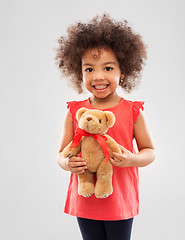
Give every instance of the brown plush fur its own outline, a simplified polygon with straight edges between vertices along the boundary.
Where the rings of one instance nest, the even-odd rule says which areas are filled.
[[[87,197],[91,196],[94,192],[97,198],[104,198],[109,196],[113,192],[112,181],[112,177],[113,171],[111,162],[106,163],[106,159],[104,155],[103,151],[99,144],[93,137],[89,136],[90,137],[82,137],[80,144],[76,147],[72,148],[70,147],[71,143],[69,143],[63,151],[63,157],[73,156],[77,156],[81,152],[82,156],[85,160],[87,164],[87,170],[82,174],[78,175],[78,194]],[[79,122],[79,127],[92,134],[96,134],[105,135],[107,138],[107,143],[110,149],[110,157],[113,152],[122,153],[117,143],[111,137],[106,134],[109,128],[113,126],[115,121],[115,117],[113,113],[108,111],[95,110],[91,110],[84,108],[82,108],[77,111],[76,117]],[[94,187],[94,172],[97,176],[97,181]]]

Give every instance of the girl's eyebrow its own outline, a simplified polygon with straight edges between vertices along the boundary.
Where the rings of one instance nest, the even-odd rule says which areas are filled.
[[[106,62],[102,65],[114,64],[115,65],[117,63],[113,62]],[[88,63],[84,63],[83,66],[93,66],[93,64]]]
[[[104,65],[113,64],[117,64],[114,62],[108,62],[104,63]]]
[[[84,63],[83,66],[93,66],[93,64],[88,63]]]

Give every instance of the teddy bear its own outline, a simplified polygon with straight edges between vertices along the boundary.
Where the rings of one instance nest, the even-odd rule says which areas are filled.
[[[112,194],[113,190],[112,181],[113,169],[112,165],[109,159],[112,155],[112,152],[121,153],[119,146],[113,138],[106,134],[109,128],[113,126],[115,122],[115,116],[112,112],[108,111],[104,111],[96,109],[88,109],[83,107],[78,110],[76,114],[76,117],[79,124],[74,137],[73,141],[68,144],[64,149],[62,153],[64,158],[76,156],[81,152],[81,157],[84,158],[87,165],[87,169],[82,174],[78,174],[78,194],[84,197],[90,197],[94,193],[96,198],[105,198]],[[96,184],[94,184],[94,174],[96,174]],[[114,158],[115,162],[120,160]]]

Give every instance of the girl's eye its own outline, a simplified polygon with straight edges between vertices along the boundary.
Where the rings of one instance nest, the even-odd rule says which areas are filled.
[[[99,123],[101,123],[101,120],[99,118]]]
[[[84,71],[88,72],[92,72],[94,70],[92,68],[88,68]]]
[[[114,69],[111,67],[106,67],[105,69],[106,71],[110,71]]]

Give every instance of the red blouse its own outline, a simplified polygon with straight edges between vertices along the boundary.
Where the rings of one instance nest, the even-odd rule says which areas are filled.
[[[94,196],[94,194],[86,198],[82,196],[78,195],[78,178],[76,174],[71,174],[71,176],[67,195],[64,212],[71,215],[79,217],[92,219],[97,220],[119,220],[128,219],[138,215],[139,211],[139,195],[138,182],[139,184],[138,168],[135,167],[121,168],[113,166],[113,177],[112,181],[113,185],[113,193],[108,197],[103,199],[99,199]],[[133,125],[136,121],[140,111],[140,107],[143,111],[143,106],[144,102],[134,102],[126,100],[122,98],[120,102],[117,106],[103,110],[113,112],[116,118],[116,121],[113,127],[108,130],[107,134],[111,136],[116,142],[132,152],[134,152],[133,143],[134,136],[133,129]],[[80,107],[85,107],[89,109],[93,109],[89,98],[83,101],[76,101],[68,102],[68,107],[72,115],[72,118],[74,122],[74,131],[78,127],[78,123],[76,119],[76,112]]]

